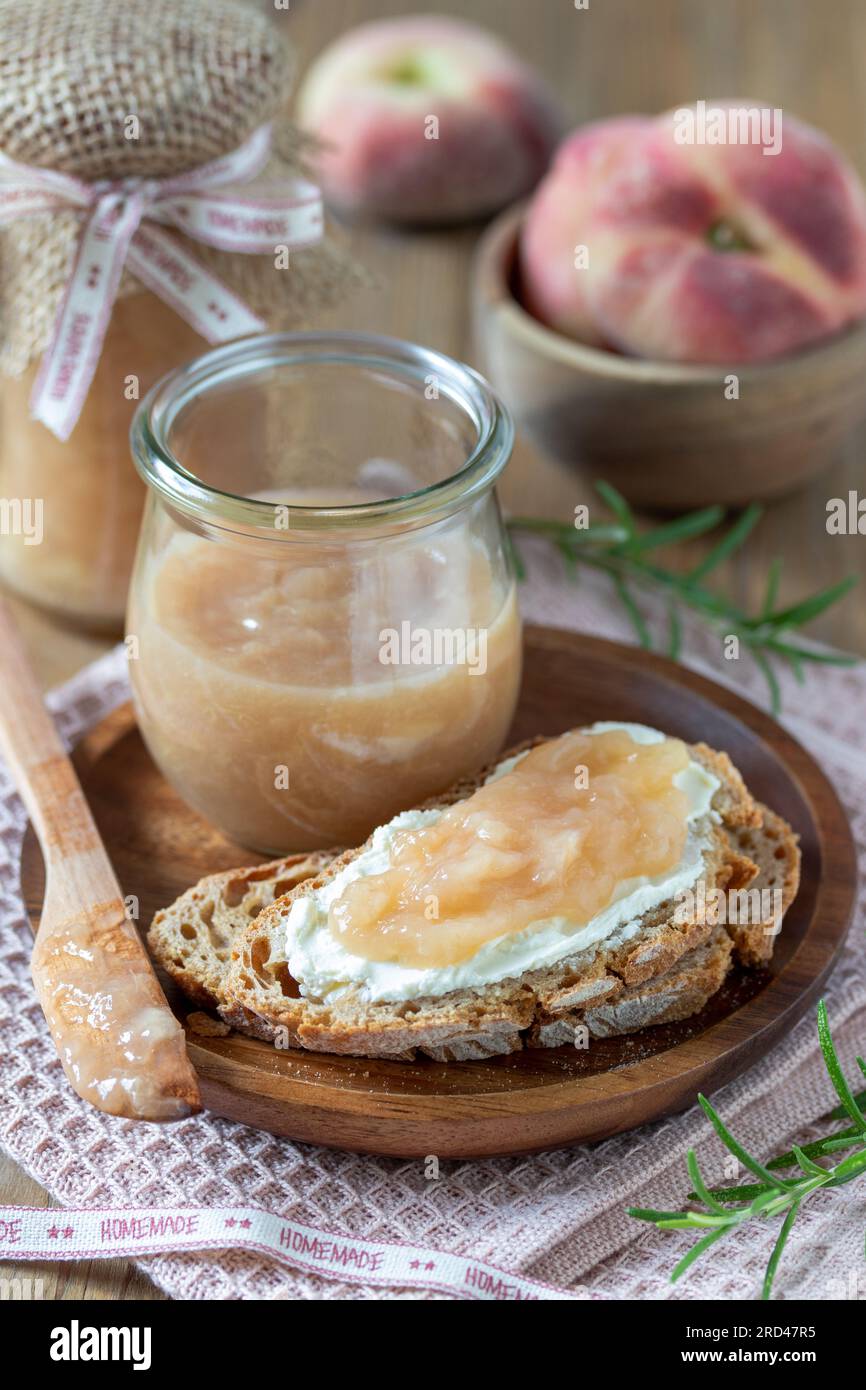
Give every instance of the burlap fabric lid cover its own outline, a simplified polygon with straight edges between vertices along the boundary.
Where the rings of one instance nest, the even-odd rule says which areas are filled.
[[[289,95],[295,64],[273,21],[239,0],[0,0],[0,150],[14,160],[92,180],[175,175],[236,149],[259,126],[274,119],[273,156],[254,184],[260,186],[301,172],[301,139],[291,123],[277,118]],[[55,215],[39,214],[0,231],[0,372],[16,376],[46,347],[73,260],[82,219],[66,211]],[[275,268],[273,257],[227,253],[189,240],[188,249],[274,327],[288,327],[347,289],[354,273],[346,257],[328,242],[293,253],[290,271]],[[124,138],[129,115],[138,116],[139,139]],[[126,270],[119,293],[131,293],[140,287]]]

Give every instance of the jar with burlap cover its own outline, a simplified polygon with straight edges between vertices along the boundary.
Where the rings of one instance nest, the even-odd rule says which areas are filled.
[[[165,0],[0,0],[0,153],[19,164],[69,175],[87,182],[172,178],[231,154],[266,124],[272,128],[269,157],[253,183],[266,191],[303,173],[304,140],[284,114],[294,75],[294,61],[277,22],[242,0]],[[30,417],[30,399],[39,357],[50,343],[73,267],[82,230],[82,212],[65,207],[7,222],[0,230],[0,574],[11,587],[73,620],[100,627],[117,627],[122,615],[142,503],[141,487],[129,460],[127,433],[137,399],[167,370],[203,350],[207,343],[179,315],[124,268],[98,366],[81,414],[66,444]],[[360,276],[345,252],[328,238],[292,253],[288,269],[273,256],[242,254],[192,240],[173,228],[170,235],[271,328],[307,323],[313,313],[352,289]]]

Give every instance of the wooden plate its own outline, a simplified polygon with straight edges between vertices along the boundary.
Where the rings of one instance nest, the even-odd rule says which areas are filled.
[[[341,1148],[400,1156],[468,1157],[526,1152],[609,1136],[689,1106],[699,1090],[711,1093],[765,1054],[818,997],[843,941],[853,906],[856,877],[854,848],[848,824],[835,792],[811,756],[768,716],[733,693],[652,653],[556,629],[527,629],[525,675],[512,741],[602,718],[645,722],[691,741],[703,740],[729,753],[755,795],[788,818],[802,838],[802,888],[787,916],[770,971],[755,973],[736,971],[700,1016],[624,1038],[594,1041],[589,1049],[527,1050],[515,1055],[470,1063],[390,1062],[286,1051],[235,1034],[208,1039],[187,1031],[190,1054],[201,1080],[205,1103],[213,1112],[295,1139]],[[141,923],[204,874],[249,863],[255,856],[231,844],[185,807],[151,763],[127,705],[98,725],[77,750],[81,779],[125,893],[139,896]],[[22,855],[22,884],[31,919],[38,920],[45,883],[41,854],[29,826]],[[169,989],[172,1005],[185,1017],[185,1003]]]

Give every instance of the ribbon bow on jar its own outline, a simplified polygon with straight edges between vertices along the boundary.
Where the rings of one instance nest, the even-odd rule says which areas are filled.
[[[78,209],[86,216],[72,270],[31,396],[31,414],[62,440],[67,440],[77,422],[97,365],[125,264],[140,282],[167,303],[210,343],[218,343],[261,330],[267,326],[218,278],[158,225],[174,225],[190,238],[224,251],[275,255],[281,247],[294,249],[320,241],[324,227],[320,189],[299,178],[269,189],[219,191],[222,185],[244,183],[260,172],[270,154],[271,126],[263,125],[232,153],[178,176],[161,179],[132,178],[88,183],[64,174],[18,163],[0,153],[0,226],[38,214]]]

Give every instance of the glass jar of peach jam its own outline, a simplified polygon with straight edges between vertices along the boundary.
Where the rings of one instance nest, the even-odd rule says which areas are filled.
[[[368,335],[311,333],[252,337],[209,353],[164,379],[141,405],[131,430],[134,458],[149,492],[130,596],[126,628],[134,699],[142,734],[159,768],[188,803],[238,843],[272,855],[317,847],[360,844],[374,827],[478,770],[502,748],[515,709],[521,673],[521,631],[512,572],[493,483],[511,455],[512,422],[487,384],[474,371],[443,355],[403,342]]]
[[[169,370],[205,348],[205,341],[159,298],[146,291],[120,298],[115,304],[98,365],[80,417],[68,441],[62,442],[30,415],[30,396],[39,365],[34,363],[21,378],[0,377],[0,498],[24,500],[40,517],[38,540],[4,531],[0,535],[0,579],[19,594],[80,628],[118,633],[122,628],[145,491],[129,460],[128,435],[137,400]]]

